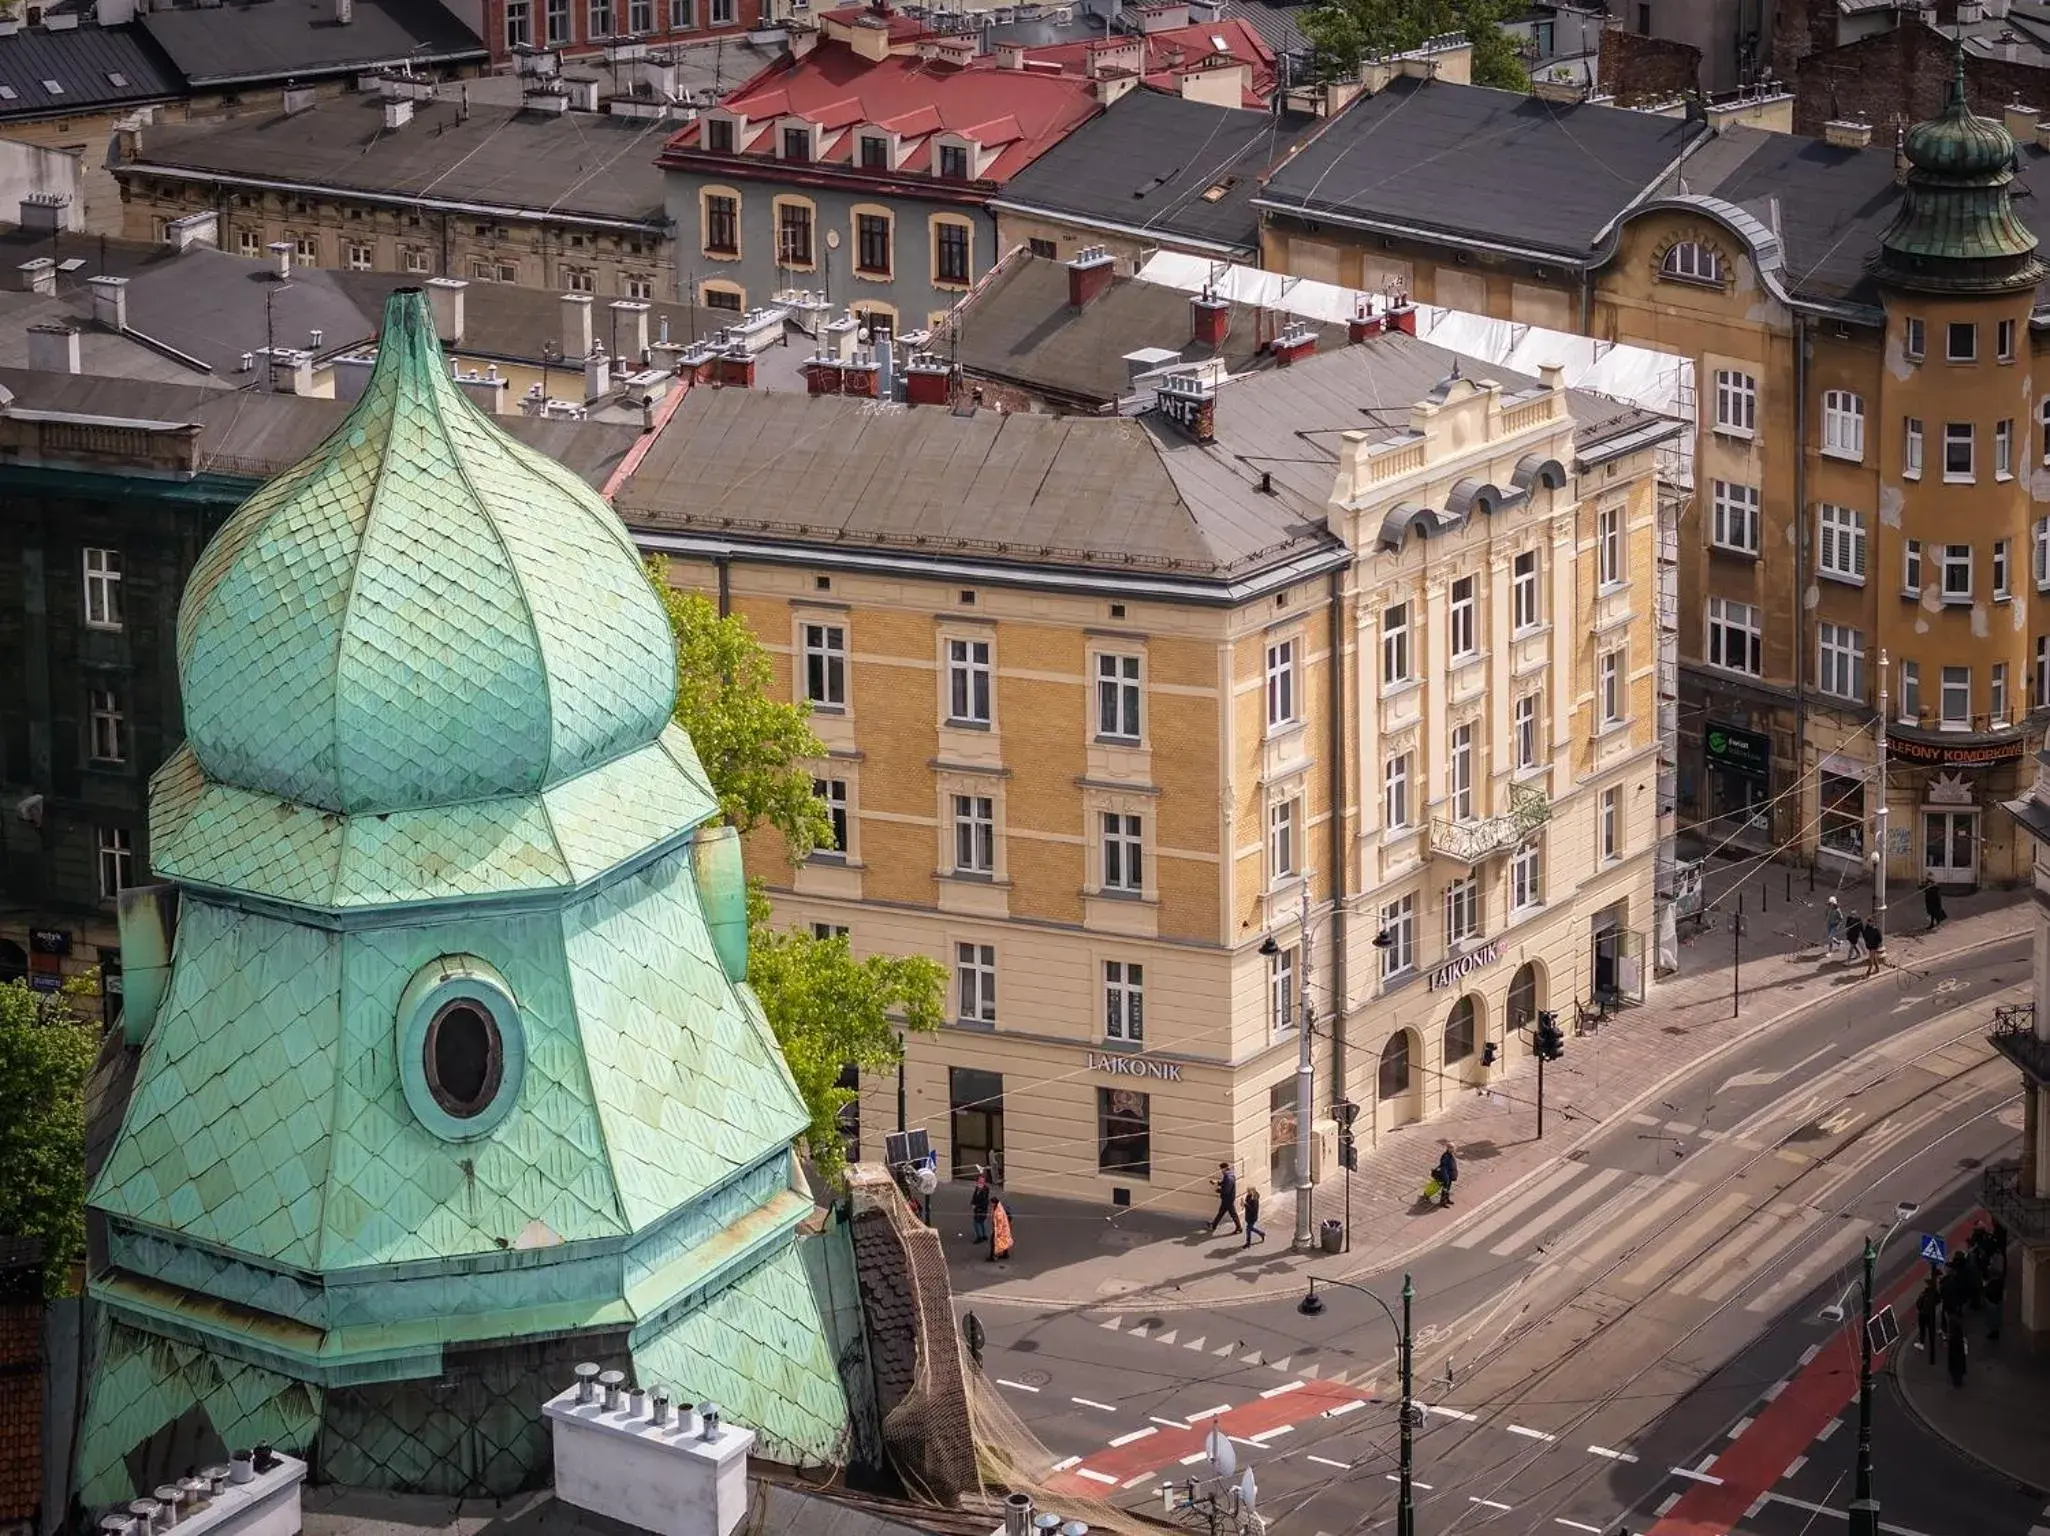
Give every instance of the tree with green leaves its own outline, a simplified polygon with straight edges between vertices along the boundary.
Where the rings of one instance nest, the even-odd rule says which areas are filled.
[[[1362,59],[1417,50],[1431,37],[1452,33],[1465,33],[1472,45],[1471,78],[1474,84],[1514,90],[1526,90],[1530,82],[1514,42],[1501,31],[1501,24],[1527,8],[1513,0],[1327,0],[1305,12],[1300,26],[1313,45],[1315,75],[1322,80],[1356,79]]]
[[[53,1297],[62,1293],[70,1265],[84,1254],[84,1179],[85,1088],[99,1045],[99,1028],[75,1012],[74,1000],[91,987],[90,979],[54,994],[35,991],[18,981],[0,985],[0,1104],[7,1106],[0,1118],[0,1235],[38,1238],[42,1244],[45,1294]]]
[[[811,1117],[805,1140],[812,1164],[823,1180],[838,1180],[845,1164],[837,1117],[856,1092],[838,1085],[848,1063],[870,1072],[895,1068],[903,1053],[899,1029],[935,1031],[941,1022],[946,973],[931,957],[874,955],[856,961],[845,940],[770,926],[770,905],[757,884],[750,889],[749,981],[760,1000]],[[741,833],[773,828],[796,864],[833,836],[808,765],[827,751],[806,723],[810,707],[775,698],[773,661],[744,617],[720,614],[710,600],[671,588],[658,561],[648,573],[667,610],[679,653],[676,721],[691,736],[727,818]]]

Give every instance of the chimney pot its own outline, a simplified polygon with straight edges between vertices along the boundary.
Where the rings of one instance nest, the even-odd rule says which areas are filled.
[[[1005,1536],[1030,1536],[1034,1507],[1031,1495],[1021,1492],[1007,1494],[1004,1505],[1004,1524]]]
[[[622,1386],[625,1380],[624,1372],[616,1370],[608,1370],[601,1373],[598,1380],[604,1392],[603,1411],[610,1413],[620,1411],[622,1407]]]
[[[1083,309],[1110,286],[1115,271],[1114,260],[1107,248],[1100,246],[1083,247],[1068,264],[1070,306],[1077,310]]]
[[[1207,288],[1191,302],[1192,339],[1195,344],[1215,350],[1223,346],[1229,330],[1230,318],[1230,304]]]
[[[81,343],[78,331],[68,324],[39,324],[28,327],[29,367],[35,371],[76,375],[81,372]]]
[[[1837,148],[1860,149],[1868,147],[1872,141],[1873,130],[1871,124],[1854,120],[1845,119],[1826,122],[1824,136],[1826,144]]]
[[[592,296],[581,293],[567,293],[562,296],[563,331],[562,344],[566,359],[581,361],[589,357],[593,347]]]
[[[291,274],[293,247],[289,241],[270,242],[267,248],[274,261],[276,277],[281,280],[288,279]]]
[[[56,263],[52,257],[38,257],[19,264],[20,286],[23,291],[46,295],[54,295],[57,287]]]
[[[94,321],[103,328],[119,334],[127,328],[126,299],[127,278],[102,275],[89,279],[88,286],[90,290]]]
[[[600,1368],[596,1363],[585,1362],[577,1365],[573,1370],[577,1380],[577,1400],[580,1405],[589,1405],[596,1400],[594,1386],[596,1379],[600,1373]],[[538,383],[534,388],[539,389]]]

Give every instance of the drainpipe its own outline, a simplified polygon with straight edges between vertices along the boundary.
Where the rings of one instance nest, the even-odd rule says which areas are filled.
[[[719,617],[723,618],[731,615],[730,556],[716,554],[713,558],[717,579],[717,609]]]
[[[1805,662],[1806,584],[1809,578],[1806,508],[1806,439],[1808,354],[1810,341],[1807,317],[1797,310],[1794,314],[1795,447],[1796,451],[1794,482],[1796,570],[1792,609],[1795,707],[1795,785],[1801,784],[1806,770],[1806,730],[1808,706]],[[1796,828],[1805,827],[1806,819],[1798,796],[1795,811]]]
[[[1330,699],[1328,794],[1330,807],[1328,868],[1332,902],[1330,1079],[1333,1104],[1347,1097],[1346,955],[1347,877],[1347,842],[1344,818],[1346,778],[1344,709],[1346,672],[1343,619],[1343,568],[1331,572],[1328,606]]]
[[[1583,266],[1580,275],[1580,315],[1579,332],[1585,336],[1591,335],[1590,329],[1594,279],[1591,267]]]

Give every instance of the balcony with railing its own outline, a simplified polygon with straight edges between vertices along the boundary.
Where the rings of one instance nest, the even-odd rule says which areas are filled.
[[[2022,1192],[2022,1170],[2017,1166],[2005,1165],[1985,1169],[1982,1175],[1982,1201],[1987,1211],[2001,1222],[2011,1233],[2026,1243],[2050,1243],[2050,1199]]]
[[[1519,847],[1550,819],[1549,800],[1543,787],[1535,784],[1511,784],[1509,791],[1509,812],[1491,817],[1456,820],[1434,817],[1429,825],[1428,846],[1430,854],[1470,868],[1492,857],[1507,854]]]
[[[1994,1026],[1989,1039],[1994,1048],[2017,1066],[2032,1083],[2038,1086],[2050,1085],[2050,1043],[2037,1035],[2035,1024],[2035,1008],[2032,1002],[1995,1007]]]

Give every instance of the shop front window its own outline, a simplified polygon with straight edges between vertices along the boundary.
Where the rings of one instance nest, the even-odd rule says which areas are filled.
[[[1277,1191],[1296,1188],[1297,1090],[1295,1075],[1291,1073],[1271,1088],[1269,1135],[1270,1157],[1269,1179],[1271,1189]]]
[[[1147,1093],[1118,1088],[1100,1087],[1097,1092],[1099,1120],[1099,1171],[1132,1178],[1150,1178],[1150,1097]]]
[[[1824,772],[1820,777],[1820,843],[1825,850],[1861,860],[1864,854],[1865,820],[1864,785],[1861,780]]]
[[[952,1067],[949,1072],[949,1089],[953,1178],[972,1179],[978,1172],[989,1171],[995,1182],[1002,1183],[1003,1133],[1003,1075],[975,1068]]]

